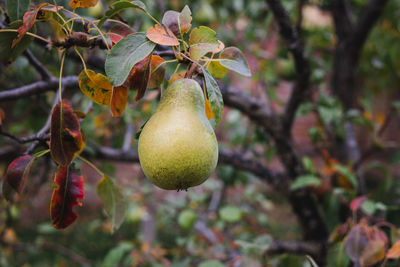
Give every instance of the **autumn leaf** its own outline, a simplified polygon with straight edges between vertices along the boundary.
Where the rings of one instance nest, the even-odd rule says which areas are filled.
[[[162,64],[166,61],[164,59],[157,55],[152,55],[150,63],[150,77],[149,82],[147,86],[147,88],[157,88],[162,82],[165,76],[165,64]]]
[[[96,73],[92,70],[87,69],[81,72],[78,77],[79,86],[82,92],[86,95],[97,104],[110,105],[112,90],[112,86],[109,81],[107,77],[99,73]]]
[[[13,192],[17,192],[17,193],[21,194],[24,188],[26,180],[30,170],[31,166],[34,162],[35,158],[29,155],[25,155],[20,157],[19,157],[11,162],[8,167],[2,186],[3,196],[9,201],[11,200]]]
[[[156,25],[152,27],[147,31],[146,35],[148,39],[157,44],[169,46],[175,46],[179,45],[179,41],[178,40],[172,31],[164,25],[156,24]]]
[[[180,13],[175,11],[170,10],[164,13],[162,21],[162,24],[169,28],[175,35],[176,36],[181,36],[189,31],[191,27],[191,20],[192,22],[191,12],[188,6],[186,5],[182,11]]]
[[[350,209],[353,211],[357,211],[361,206],[367,198],[367,196],[360,196],[356,198],[351,201],[350,205]]]
[[[398,241],[394,243],[392,247],[388,250],[386,257],[390,259],[396,259],[400,258],[400,241]]]
[[[217,79],[221,79],[224,78],[227,73],[228,69],[220,64],[220,62],[216,61],[211,61],[207,66],[207,70],[213,77]]]
[[[59,167],[54,179],[56,187],[53,192],[52,199],[51,197],[50,211],[52,226],[58,229],[63,229],[69,226],[76,220],[77,216],[73,209],[74,206],[77,205],[81,206],[82,204],[79,200],[84,199],[84,184],[83,177],[78,175],[74,173],[71,167],[67,166],[68,167]]]
[[[23,19],[23,24],[18,29],[18,34],[17,38],[13,40],[11,47],[13,48],[22,38],[32,27],[34,24],[38,13],[41,8],[46,6],[50,4],[47,3],[42,3],[34,9],[25,13]]]
[[[113,45],[114,45],[120,41],[121,39],[126,37],[130,34],[132,34],[136,32],[134,29],[126,25],[120,24],[113,26],[108,32],[106,35],[111,39]]]
[[[53,159],[58,165],[65,166],[69,165],[76,154],[80,152],[85,144],[83,140],[79,122],[77,116],[74,112],[70,104],[66,101],[62,101],[61,104],[57,104],[52,110],[50,131],[50,149],[51,155]]]
[[[150,63],[152,54],[150,54],[150,55],[136,64],[135,64],[130,73],[127,79],[124,84],[126,86],[138,91],[137,95],[136,96],[136,101],[140,100],[144,95],[146,91],[150,76]]]
[[[1,107],[0,110],[0,128],[1,126],[2,125],[5,118],[5,114],[3,109]]]
[[[172,84],[174,81],[185,78],[186,72],[187,71],[180,71],[182,72],[175,73],[171,76],[168,82],[168,85]]]
[[[129,88],[125,86],[119,86],[117,87],[113,87],[112,92],[111,102],[111,106],[112,116],[115,117],[121,117],[125,109],[127,103],[128,97]]]
[[[211,120],[209,119],[215,119],[214,113],[213,113],[211,108],[210,101],[207,99],[205,99],[205,111],[207,118],[207,119]]]
[[[79,7],[84,8],[94,7],[97,4],[98,0],[71,0],[69,4],[72,9],[75,9]]]

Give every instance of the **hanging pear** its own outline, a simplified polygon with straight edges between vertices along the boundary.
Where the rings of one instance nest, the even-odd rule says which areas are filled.
[[[218,146],[215,134],[205,114],[205,101],[202,89],[198,83],[192,79],[181,79],[172,83],[165,91],[162,96],[159,106],[156,111],[144,127],[139,138],[138,149],[140,163],[147,178],[155,185],[163,189],[170,190],[183,190],[203,183],[211,174],[214,170],[216,166],[218,158]]]

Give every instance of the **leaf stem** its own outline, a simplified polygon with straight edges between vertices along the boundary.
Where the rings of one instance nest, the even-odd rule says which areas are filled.
[[[36,38],[41,40],[45,42],[50,44],[51,42],[43,37],[40,36],[33,33],[27,32],[25,34]],[[0,29],[0,32],[18,32],[18,30],[16,29]]]
[[[73,47],[75,51],[80,58],[82,62],[85,72],[87,71],[87,68],[84,60],[82,56],[78,50],[77,49],[75,45],[74,47]]]
[[[62,102],[62,77],[64,62],[66,53],[64,51],[61,59],[61,62],[59,78],[59,101]],[[61,111],[62,113],[62,108]]]
[[[82,161],[87,164],[93,169],[97,172],[103,177],[103,176],[107,176],[91,162],[85,158],[79,155],[77,157]]]
[[[34,154],[33,157],[36,159],[41,157],[50,152],[50,149],[45,150],[41,151],[40,151]]]

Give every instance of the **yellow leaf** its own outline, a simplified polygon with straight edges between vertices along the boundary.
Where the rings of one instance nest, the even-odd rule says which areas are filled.
[[[185,77],[186,71],[181,71],[183,72],[176,73],[171,76],[168,82],[168,85],[172,84],[173,82],[177,80],[182,79]]]
[[[112,90],[112,86],[109,81],[107,77],[99,73],[96,74],[93,70],[84,70],[78,75],[79,86],[82,92],[95,102],[99,104],[110,105]]]
[[[227,73],[228,69],[220,64],[220,62],[216,61],[211,61],[207,67],[207,71],[215,78],[217,79],[221,79],[224,78]]]
[[[392,247],[388,250],[387,255],[386,257],[390,259],[396,259],[400,258],[400,241],[396,241],[398,242],[394,243]]]
[[[121,117],[125,109],[127,103],[129,88],[125,86],[119,86],[117,87],[113,87],[112,92],[111,102],[111,106],[112,116],[115,117]]]
[[[71,7],[72,8],[74,9],[78,7],[86,8],[93,7],[97,4],[98,0],[71,0],[69,4]]]
[[[206,115],[209,120],[211,119],[215,119],[215,116],[213,112],[211,107],[210,102],[208,99],[205,99],[205,111]]]

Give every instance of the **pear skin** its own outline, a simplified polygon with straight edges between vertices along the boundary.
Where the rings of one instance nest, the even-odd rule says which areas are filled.
[[[195,80],[189,79],[181,79],[174,82],[167,88],[163,94],[159,105],[156,111],[144,127],[139,138],[138,145],[139,160],[142,168],[147,178],[155,185],[163,189],[170,190],[183,190],[203,183],[211,174],[215,169],[218,159],[218,145],[215,134],[205,114],[204,103],[205,102],[203,92],[200,86]]]

